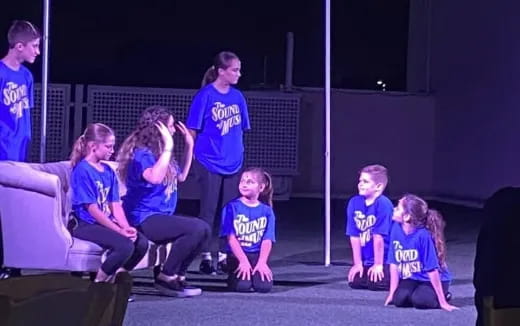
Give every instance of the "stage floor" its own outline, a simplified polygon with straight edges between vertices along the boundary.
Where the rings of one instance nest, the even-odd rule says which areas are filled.
[[[374,292],[349,289],[346,282],[346,272],[351,263],[350,249],[344,233],[344,212],[345,202],[337,200],[332,203],[331,230],[332,266],[323,267],[323,201],[311,199],[292,199],[284,202],[275,202],[275,211],[277,215],[277,242],[274,247],[271,262],[275,278],[274,290],[267,294],[242,294],[226,292],[224,277],[219,276],[211,277],[197,274],[198,260],[193,263],[188,279],[204,291],[201,297],[182,299],[163,297],[153,288],[151,271],[136,271],[134,292],[137,301],[129,303],[124,325],[212,325],[342,325],[422,325],[474,325],[476,316],[473,300],[472,276],[476,237],[482,218],[480,210],[436,203],[430,203],[432,207],[441,210],[447,222],[448,265],[455,279],[450,290],[453,295],[452,303],[462,309],[450,313],[439,310],[423,311],[407,308],[384,307],[386,292]],[[185,214],[197,214],[197,201],[180,201],[178,211]]]

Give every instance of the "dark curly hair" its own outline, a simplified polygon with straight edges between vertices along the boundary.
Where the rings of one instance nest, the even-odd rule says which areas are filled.
[[[133,158],[135,148],[145,148],[151,151],[157,160],[163,151],[164,146],[162,137],[156,125],[159,121],[167,125],[169,118],[174,115],[165,107],[161,106],[151,106],[144,110],[138,122],[138,126],[125,140],[121,146],[117,156],[118,168],[118,173],[122,181],[125,182],[128,172],[128,167],[130,162]],[[170,166],[163,183],[170,184],[174,182],[176,177],[177,163],[172,155]]]

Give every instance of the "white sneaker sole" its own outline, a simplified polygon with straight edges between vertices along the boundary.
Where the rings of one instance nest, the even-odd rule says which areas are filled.
[[[160,292],[164,295],[172,297],[184,298],[189,297],[198,296],[202,294],[202,290],[199,288],[185,288],[183,291],[173,290],[169,288],[163,286],[159,284],[154,284],[154,287]]]

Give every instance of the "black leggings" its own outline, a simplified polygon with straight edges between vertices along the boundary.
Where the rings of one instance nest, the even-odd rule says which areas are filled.
[[[147,252],[148,246],[148,240],[143,234],[139,233],[137,238],[134,242],[128,238],[106,227],[96,223],[90,224],[78,219],[78,224],[72,232],[73,236],[77,238],[95,243],[108,251],[107,257],[101,266],[102,271],[108,275],[112,275],[121,267],[129,271],[133,269],[137,265]]]
[[[231,291],[242,292],[248,292],[252,289],[257,292],[266,293],[272,289],[273,285],[273,281],[262,281],[259,273],[256,273],[251,276],[251,280],[243,280],[238,278],[235,271],[238,267],[239,263],[238,259],[233,254],[229,254],[227,258],[227,262],[229,273],[227,283],[228,283],[228,287]],[[245,253],[253,269],[256,265],[259,257],[259,253]]]
[[[163,215],[158,214],[147,217],[137,228],[149,239],[156,244],[163,244],[172,243],[172,248],[163,266],[162,272],[168,276],[179,275],[184,276],[190,264],[201,251],[203,244],[210,235],[210,229],[207,223],[197,218],[171,215]]]
[[[198,177],[200,188],[200,208],[199,217],[207,222],[212,231],[212,235],[208,238],[201,251],[204,252],[211,252],[212,247],[216,247],[216,243],[218,240],[218,250],[224,252],[226,244],[226,238],[219,238],[221,217],[221,209],[229,202],[239,196],[238,184],[239,185],[240,172],[230,175],[224,175],[213,173],[207,170],[202,164],[195,160],[194,165],[194,169]]]
[[[361,278],[357,273],[353,281],[348,283],[351,288],[356,289],[368,289],[374,291],[389,291],[389,265],[384,263],[383,267],[383,271],[384,275],[382,280],[375,282],[371,281],[368,276],[368,269],[374,265],[369,265],[363,266],[363,275]]]
[[[400,280],[393,297],[393,304],[398,307],[414,307],[418,309],[435,309],[440,308],[440,305],[433,287],[429,281],[420,281],[408,279]],[[449,282],[441,282],[444,295],[448,294]]]

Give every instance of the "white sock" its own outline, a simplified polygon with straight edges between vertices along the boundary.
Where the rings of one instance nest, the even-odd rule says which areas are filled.
[[[218,252],[218,262],[221,262],[227,259],[227,254],[222,252]]]
[[[211,262],[212,258],[211,253],[209,252],[203,252],[202,254],[201,252],[202,259],[205,260],[210,260]]]

